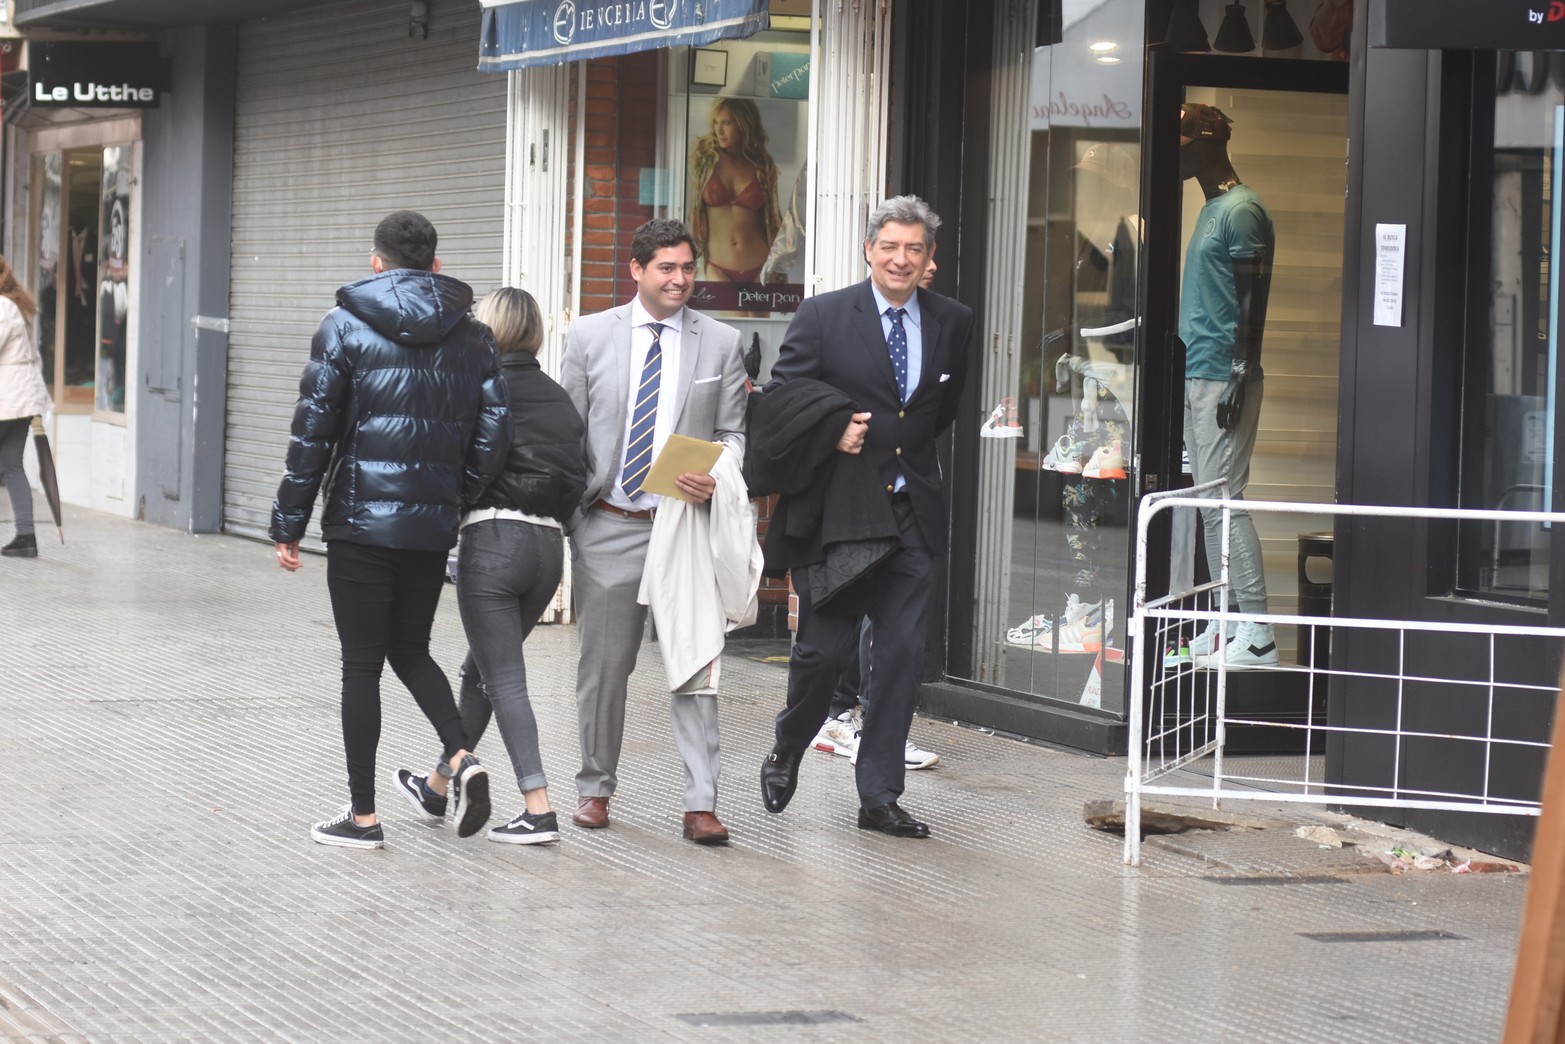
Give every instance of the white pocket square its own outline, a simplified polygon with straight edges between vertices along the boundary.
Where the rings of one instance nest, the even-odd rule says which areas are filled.
[[[711,377],[697,379],[692,382],[692,386],[717,381],[721,379],[723,375],[719,374]]]
[[[942,373],[939,378],[939,382],[942,383],[949,381],[952,375],[948,373]]]

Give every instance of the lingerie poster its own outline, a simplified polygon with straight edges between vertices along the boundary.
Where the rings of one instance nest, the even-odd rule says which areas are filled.
[[[697,244],[697,281],[691,304],[704,311],[759,317],[793,312],[803,299],[807,188],[805,161],[807,102],[798,84],[808,81],[808,54],[772,52],[755,55],[752,94],[730,88],[720,95],[690,97],[686,219]]]

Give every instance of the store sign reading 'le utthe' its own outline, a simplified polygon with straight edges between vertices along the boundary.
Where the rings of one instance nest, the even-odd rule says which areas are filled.
[[[91,108],[149,108],[157,106],[163,76],[158,44],[152,43],[88,43],[69,41],[30,41],[28,45],[29,101],[33,106]]]

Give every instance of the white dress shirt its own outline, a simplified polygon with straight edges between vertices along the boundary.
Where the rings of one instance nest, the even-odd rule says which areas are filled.
[[[628,449],[628,439],[638,395],[641,375],[652,341],[651,323],[661,322],[664,328],[660,337],[662,356],[659,392],[651,457],[655,461],[675,426],[679,390],[680,358],[684,309],[663,320],[657,320],[644,308],[638,296],[631,304],[631,339],[625,424],[622,440]],[[627,496],[622,486],[625,449],[623,447],[614,487],[603,500],[626,511],[640,511],[655,508],[661,497],[645,490],[634,502]]]

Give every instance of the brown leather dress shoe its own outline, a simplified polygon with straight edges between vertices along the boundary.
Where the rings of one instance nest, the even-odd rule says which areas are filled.
[[[703,845],[719,845],[729,843],[729,832],[711,811],[684,812],[683,821],[683,837]]]
[[[610,825],[607,810],[609,798],[603,797],[582,797],[572,818],[574,823],[582,827],[591,829],[604,828]]]

